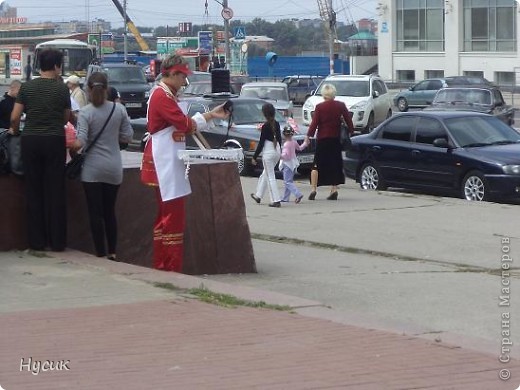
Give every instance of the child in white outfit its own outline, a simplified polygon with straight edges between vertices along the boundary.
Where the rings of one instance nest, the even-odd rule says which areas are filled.
[[[299,165],[299,161],[296,156],[296,150],[301,151],[305,149],[309,144],[305,142],[300,145],[297,141],[293,139],[294,131],[291,126],[285,126],[283,130],[284,142],[279,167],[283,174],[284,184],[285,191],[281,201],[284,202],[288,202],[292,193],[295,197],[295,203],[299,203],[303,197],[302,193],[299,190],[294,183],[294,175],[296,170]]]

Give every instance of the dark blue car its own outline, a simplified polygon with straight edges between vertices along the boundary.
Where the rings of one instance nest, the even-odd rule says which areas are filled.
[[[471,112],[418,111],[405,113],[394,116],[384,122],[370,134],[353,137],[351,149],[347,151],[344,163],[345,174],[360,183],[361,188],[369,190],[383,190],[389,187],[407,188],[427,190],[443,190],[456,191],[463,199],[481,201],[496,198],[520,198],[520,134],[500,120],[490,115]]]

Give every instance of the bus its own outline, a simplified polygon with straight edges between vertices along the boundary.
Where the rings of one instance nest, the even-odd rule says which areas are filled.
[[[40,52],[45,49],[51,48],[59,50],[64,54],[62,70],[62,76],[64,79],[72,75],[79,76],[81,84],[85,83],[85,78],[89,64],[95,59],[96,51],[95,47],[79,40],[71,39],[56,39],[37,44],[35,49],[33,67],[33,78],[36,78],[40,76],[40,67],[38,59]]]

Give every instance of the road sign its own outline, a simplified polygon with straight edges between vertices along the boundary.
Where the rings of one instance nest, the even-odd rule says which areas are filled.
[[[245,31],[245,27],[241,26],[239,27],[235,27],[234,30],[234,36],[235,40],[244,40],[246,37]]]
[[[210,31],[199,31],[198,35],[199,41],[199,53],[202,54],[210,54],[212,51],[213,47],[212,43],[213,41],[212,36],[212,32]]]
[[[233,16],[234,15],[232,9],[228,7],[224,8],[223,8],[221,12],[222,17],[226,20],[230,20]]]

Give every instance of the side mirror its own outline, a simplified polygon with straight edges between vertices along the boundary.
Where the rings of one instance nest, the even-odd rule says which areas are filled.
[[[376,98],[380,96],[379,92],[377,91],[373,91],[373,94],[372,94],[374,98]]]
[[[414,86],[410,86],[408,89],[408,90],[413,91],[414,90]]]
[[[433,141],[433,145],[436,147],[443,148],[448,148],[450,147],[448,141],[444,138],[438,138]]]

